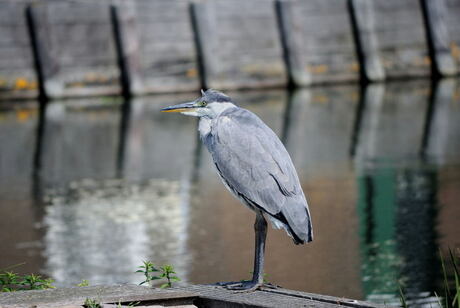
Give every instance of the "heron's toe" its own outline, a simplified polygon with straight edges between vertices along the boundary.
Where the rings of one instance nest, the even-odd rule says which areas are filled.
[[[237,292],[252,292],[257,290],[264,286],[264,284],[253,281],[244,281],[232,284],[228,284],[224,286],[226,289],[231,290]]]

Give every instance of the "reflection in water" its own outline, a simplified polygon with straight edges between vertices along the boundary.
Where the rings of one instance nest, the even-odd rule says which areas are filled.
[[[436,179],[434,171],[418,167],[402,168],[383,167],[369,170],[362,177],[358,178],[359,183],[360,197],[358,204],[358,212],[361,218],[360,228],[361,238],[363,283],[364,292],[370,300],[399,304],[398,295],[400,286],[405,289],[408,298],[427,297],[423,293],[429,290],[436,290],[436,275],[440,273],[436,255],[437,251],[435,241],[436,237],[434,228],[436,217],[435,209]],[[433,303],[437,304],[437,299],[433,298]]]
[[[92,283],[138,282],[143,278],[133,273],[143,259],[174,264],[183,280],[194,283],[241,279],[250,276],[253,248],[253,214],[227,192],[216,175],[209,156],[197,138],[197,119],[180,116],[165,116],[158,112],[161,107],[188,100],[196,94],[180,94],[136,98],[126,103],[111,99],[90,99],[49,103],[43,112],[41,141],[36,143],[37,108],[0,111],[0,211],[1,267],[25,261],[29,263],[25,270],[50,274],[61,285],[75,283],[87,278]],[[356,85],[342,85],[304,89],[290,93],[280,90],[251,91],[230,93],[242,106],[255,112],[281,137],[292,157],[310,204],[316,230],[316,240],[310,245],[296,247],[282,231],[270,230],[268,235],[266,268],[270,280],[285,287],[319,293],[396,303],[400,283],[412,297],[426,297],[437,288],[436,282],[440,273],[436,249],[460,246],[459,209],[456,205],[460,199],[460,101],[458,80],[445,80],[431,88],[431,81],[416,81],[372,85],[361,89]],[[36,152],[38,171],[35,183],[39,193],[34,197],[30,188],[35,144],[40,144]]]
[[[187,235],[185,231],[187,224],[187,213],[182,205],[187,202],[187,195],[181,194],[180,183],[162,180],[152,180],[143,185],[127,185],[123,181],[115,180],[100,182],[85,180],[81,182],[72,182],[66,192],[51,192],[46,196],[47,206],[44,222],[47,229],[45,240],[46,272],[60,282],[75,284],[84,279],[97,283],[138,282],[140,277],[132,271],[144,260],[169,261],[175,265],[183,279],[187,278],[187,263],[186,248]]]

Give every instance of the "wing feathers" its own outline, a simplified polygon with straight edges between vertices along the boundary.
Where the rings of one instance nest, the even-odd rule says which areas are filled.
[[[275,133],[254,114],[244,109],[235,108],[220,115],[212,126],[212,140],[206,143],[222,178],[234,193],[244,196],[243,200],[249,200],[267,213],[278,219],[284,224],[296,243],[303,243],[311,240],[311,221],[306,200],[304,196],[294,167],[287,151]]]

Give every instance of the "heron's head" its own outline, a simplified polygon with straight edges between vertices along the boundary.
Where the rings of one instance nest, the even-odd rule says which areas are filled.
[[[206,91],[201,90],[202,96],[194,101],[171,106],[161,109],[162,112],[179,112],[185,115],[201,117],[206,117],[213,118],[217,116],[226,109],[236,107],[236,106],[230,97],[221,92],[211,89]]]

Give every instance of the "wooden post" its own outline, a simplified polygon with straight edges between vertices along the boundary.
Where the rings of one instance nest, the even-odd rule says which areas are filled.
[[[380,59],[378,41],[375,31],[375,19],[373,7],[373,1],[365,0],[349,0],[349,7],[352,20],[353,30],[357,47],[358,57],[360,61],[362,77],[366,80],[371,81],[381,81],[385,79],[385,73]]]
[[[213,61],[215,54],[213,51],[213,38],[211,21],[209,9],[209,6],[203,3],[192,2],[190,5],[190,11],[193,29],[194,33],[194,37],[197,54],[201,86],[204,89],[208,89],[210,81],[209,78],[213,75],[214,69]]]
[[[0,100],[13,98],[35,98],[39,94],[37,76],[37,71],[34,64],[34,58],[32,50],[30,28],[28,25],[28,18],[24,15],[27,3],[20,1],[0,1],[0,96]]]
[[[240,0],[229,1],[223,0],[217,0],[197,3],[193,3],[191,8],[198,52],[200,56],[203,79],[202,83],[205,88],[210,87],[221,89],[252,88],[265,88],[285,85],[287,81],[287,76],[281,48],[273,3],[265,0],[254,0],[250,1]]]
[[[25,11],[25,15],[30,39],[34,62],[34,66],[36,73],[39,92],[38,97],[39,106],[38,123],[36,133],[34,152],[33,171],[33,179],[35,184],[35,188],[37,188],[41,185],[36,184],[41,181],[42,165],[43,141],[46,118],[45,118],[48,101],[48,97],[45,86],[43,67],[40,44],[39,44],[36,31],[36,22],[34,12],[32,5],[28,5]]]
[[[359,62],[356,52],[355,42],[350,17],[347,10],[347,2],[331,0],[313,1],[287,1],[277,0],[276,5],[276,10],[281,41],[284,53],[284,58],[289,76],[289,83],[298,86],[304,86],[312,84],[343,82],[359,79]]]
[[[36,26],[36,22],[34,12],[32,5],[28,5],[26,8],[25,15],[27,23],[28,32],[29,34],[34,64],[38,86],[39,91],[38,98],[41,103],[45,104],[48,98],[48,96],[44,84],[44,76],[42,58],[42,51],[38,40]]]
[[[449,45],[450,39],[446,23],[447,12],[445,0],[421,0],[427,36],[432,62],[433,73],[438,76],[452,76],[456,74],[458,69],[451,54],[451,51]]]
[[[111,95],[120,93],[119,74],[117,64],[117,57],[114,44],[110,13],[107,5],[103,3],[78,2],[61,2],[54,1],[39,4],[33,7],[37,39],[41,52],[39,56],[42,63],[43,70],[44,86],[48,96],[53,98],[75,96]]]
[[[126,55],[124,49],[123,38],[121,34],[122,30],[121,27],[120,18],[117,7],[114,5],[110,5],[110,13],[113,32],[118,65],[120,72],[120,82],[122,89],[121,93],[125,100],[125,101],[129,101],[129,99],[132,95],[131,91],[131,87],[129,69],[128,70]]]
[[[158,93],[192,91],[200,88],[196,54],[194,43],[189,2],[182,0],[156,1],[147,0],[129,1],[117,0],[117,11],[123,48],[124,61],[129,72],[131,91],[133,95],[152,93]]]
[[[293,3],[289,1],[276,0],[275,5],[281,42],[282,43],[284,60],[285,62],[288,75],[288,86],[303,86],[311,84],[311,76],[302,67],[299,52],[299,48],[295,45],[299,43],[300,38],[295,36],[297,31],[294,19],[291,13]]]

